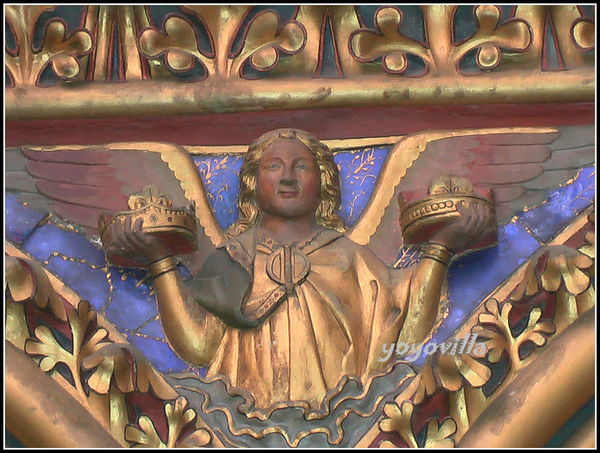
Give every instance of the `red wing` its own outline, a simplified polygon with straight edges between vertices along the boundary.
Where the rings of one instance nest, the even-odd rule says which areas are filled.
[[[93,239],[97,239],[99,235],[97,222],[101,214],[112,214],[129,209],[127,201],[130,194],[141,192],[146,185],[154,185],[171,198],[175,207],[187,207],[193,200],[196,208],[195,214],[200,224],[198,230],[198,246],[201,253],[196,254],[194,267],[199,264],[222,238],[223,234],[214,216],[195,165],[185,149],[176,145],[160,143],[117,143],[108,145],[44,147],[25,146],[5,149],[5,191],[16,193],[20,202],[37,211],[51,213],[68,222],[81,227],[86,234]]]
[[[392,263],[402,243],[398,221],[399,217],[398,194],[412,194],[417,198],[426,196],[429,183],[447,172],[467,178],[478,192],[485,193],[492,188],[496,194],[496,205],[499,224],[504,224],[511,220],[517,212],[543,203],[548,197],[549,191],[558,188],[576,175],[579,169],[595,162],[594,144],[595,136],[593,127],[572,127],[568,128],[525,128],[442,131],[434,131],[418,134],[411,140],[406,136],[392,149],[382,170],[371,201],[349,235],[370,248],[388,264]],[[361,225],[371,223],[371,228]],[[399,165],[393,161],[405,162]]]
[[[25,202],[32,208],[44,212],[50,212],[67,221],[82,226],[89,233],[97,236],[97,224],[100,214],[105,213],[113,214],[120,211],[128,210],[127,199],[133,193],[140,192],[145,185],[153,184],[172,197],[175,205],[185,205],[189,204],[178,181],[158,153],[145,150],[127,149],[111,149],[101,146],[58,148],[21,147],[8,150],[12,155],[12,162],[20,159],[13,154],[20,153],[25,159],[20,161],[25,165],[16,171],[8,171],[6,175],[6,191],[18,193],[20,201]]]

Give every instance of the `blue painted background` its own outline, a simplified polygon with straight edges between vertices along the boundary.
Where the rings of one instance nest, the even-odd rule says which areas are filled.
[[[152,283],[147,271],[133,268],[123,268],[107,265],[103,251],[71,227],[53,217],[46,217],[19,204],[14,195],[5,194],[5,235],[8,240],[43,263],[83,298],[87,300],[102,314],[162,372],[203,371],[188,366],[175,355],[166,342],[157,313]],[[570,221],[592,203],[595,192],[595,167],[582,168],[571,183],[552,192],[547,202],[533,209],[520,213],[500,230],[498,247],[470,254],[454,262],[449,271],[450,313],[432,340],[440,343],[450,336],[480,302],[543,244],[550,239]],[[339,167],[343,187],[341,216],[352,226],[366,205],[388,152],[388,148],[366,148],[339,152],[334,156]],[[194,156],[199,172],[203,179],[220,225],[225,229],[237,219],[236,199],[239,193],[238,180],[241,156],[211,156]],[[399,250],[399,266],[409,266],[417,257],[416,248]]]

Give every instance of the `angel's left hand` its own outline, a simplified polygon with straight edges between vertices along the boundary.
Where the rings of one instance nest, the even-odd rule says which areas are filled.
[[[493,214],[487,207],[480,203],[470,203],[468,207],[462,203],[458,203],[457,208],[460,215],[456,220],[448,224],[433,234],[430,241],[446,246],[454,253],[460,253],[467,250],[478,242],[487,231],[490,226]]]

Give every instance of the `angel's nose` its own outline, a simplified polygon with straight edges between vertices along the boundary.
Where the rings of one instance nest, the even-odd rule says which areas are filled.
[[[297,179],[295,178],[282,178],[280,181],[281,184],[287,186],[293,186],[297,184]]]
[[[280,179],[280,183],[284,185],[293,185],[297,184],[297,178],[294,172],[293,168],[287,166],[283,168]]]

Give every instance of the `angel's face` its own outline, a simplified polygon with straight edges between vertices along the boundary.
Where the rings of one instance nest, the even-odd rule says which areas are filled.
[[[301,142],[295,139],[284,139],[280,138],[268,145],[259,160],[257,175],[256,199],[259,209],[264,213],[277,217],[289,219],[301,217],[314,216],[320,201],[321,176],[317,160],[311,151]]]

